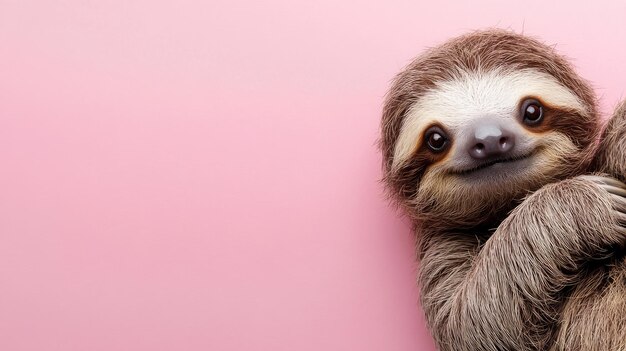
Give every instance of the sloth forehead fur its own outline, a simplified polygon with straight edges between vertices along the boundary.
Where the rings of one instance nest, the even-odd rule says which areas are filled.
[[[571,176],[584,169],[592,154],[599,128],[595,96],[588,83],[578,76],[568,62],[551,48],[533,39],[507,31],[487,30],[461,36],[428,51],[416,59],[397,75],[387,96],[383,112],[381,145],[384,163],[384,180],[393,197],[414,217],[440,216],[444,215],[452,220],[466,221],[471,216],[481,217],[509,209],[513,201],[547,183]],[[503,124],[515,134],[518,153],[529,157],[501,171],[499,167],[487,167],[469,177],[458,171],[470,167],[474,160],[458,156],[467,153],[466,145],[456,141],[468,133],[467,126],[482,118],[489,118]],[[527,98],[536,98],[546,107],[544,127],[532,129],[520,123],[520,104]],[[439,155],[430,153],[424,148],[427,129],[437,125],[444,129],[451,142],[448,149]]]

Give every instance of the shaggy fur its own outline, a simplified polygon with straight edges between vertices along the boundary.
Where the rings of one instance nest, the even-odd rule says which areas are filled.
[[[626,104],[618,108],[604,132],[598,149],[596,143],[600,130],[595,97],[589,85],[575,73],[571,66],[551,48],[535,40],[505,31],[481,31],[457,38],[424,54],[410,64],[396,77],[388,94],[383,113],[381,147],[383,154],[384,180],[391,196],[413,221],[418,235],[417,252],[421,261],[419,278],[422,304],[430,328],[439,350],[626,350],[626,259],[623,252],[626,241],[626,185],[616,180],[604,177],[582,175],[594,172],[609,174],[623,181],[626,175]],[[548,108],[544,129],[529,132],[540,144],[536,166],[522,177],[515,177],[487,187],[468,186],[447,168],[453,151],[436,155],[429,153],[422,140],[415,140],[416,147],[409,158],[394,163],[395,147],[411,108],[443,82],[453,81],[468,73],[492,72],[496,70],[504,74],[521,70],[531,70],[548,74],[576,95],[586,107],[584,111],[564,108]]]

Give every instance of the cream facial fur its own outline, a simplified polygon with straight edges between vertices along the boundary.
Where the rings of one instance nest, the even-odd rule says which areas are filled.
[[[515,118],[520,101],[527,97],[540,97],[544,103],[551,106],[572,109],[582,113],[587,113],[585,106],[572,91],[558,82],[555,78],[539,71],[530,69],[510,72],[494,70],[489,72],[461,72],[456,80],[439,82],[435,88],[425,93],[423,97],[410,108],[402,126],[395,148],[392,169],[396,169],[410,158],[419,144],[425,129],[434,123],[438,123],[454,132],[460,128],[462,124],[477,117],[486,116],[501,118]]]

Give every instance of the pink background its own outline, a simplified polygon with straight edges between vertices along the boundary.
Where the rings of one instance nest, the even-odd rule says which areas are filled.
[[[380,188],[380,157],[375,146],[383,96],[394,73],[425,47],[472,29],[498,26],[539,36],[575,60],[581,73],[594,82],[606,113],[616,104],[626,87],[626,6],[612,2],[586,7],[587,1],[563,2],[525,1],[507,5],[500,2],[390,1],[152,1],[56,1],[0,0],[0,350],[434,350],[418,305],[410,227],[386,204]]]

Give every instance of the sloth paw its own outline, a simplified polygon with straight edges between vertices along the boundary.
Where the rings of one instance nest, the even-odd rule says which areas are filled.
[[[610,194],[610,198],[619,226],[617,230],[622,233],[626,234],[626,184],[614,178],[605,176],[595,175],[585,175],[578,178],[589,181],[597,185]]]

